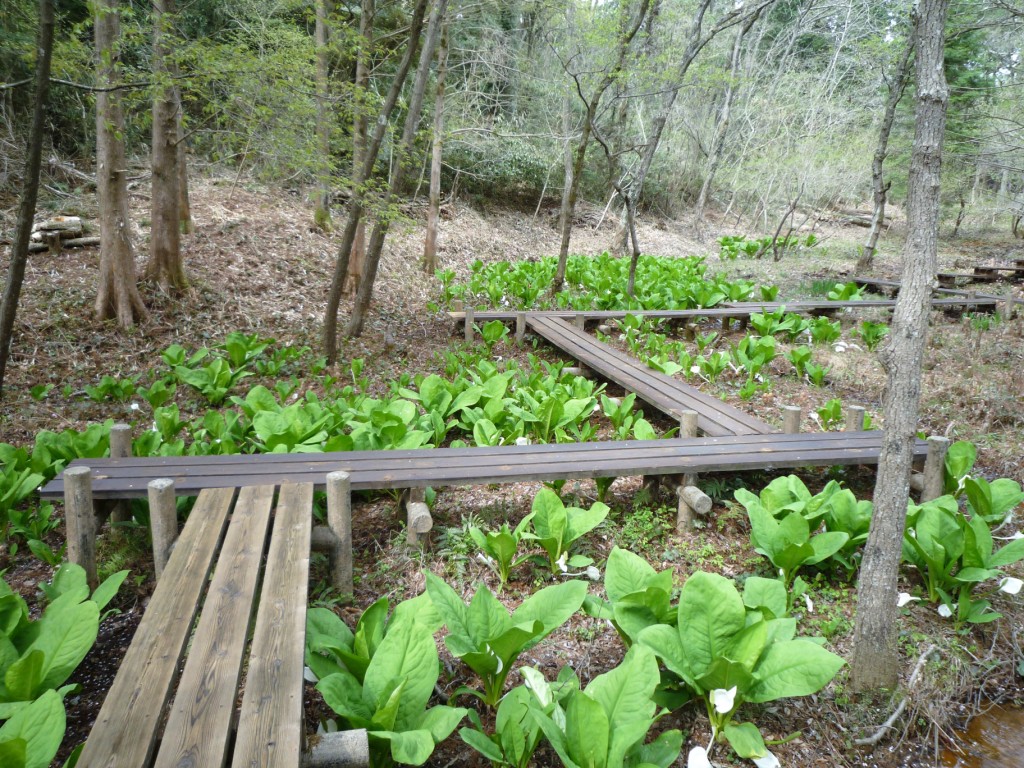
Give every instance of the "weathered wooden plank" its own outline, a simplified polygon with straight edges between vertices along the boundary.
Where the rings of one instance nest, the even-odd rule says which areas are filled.
[[[268,529],[274,489],[271,485],[244,488],[240,491],[228,530],[164,732],[160,749],[154,764],[156,768],[217,768],[225,764],[238,692],[238,685]]]
[[[303,742],[303,668],[310,543],[312,522],[313,484],[305,483],[300,485],[288,484],[281,487],[254,632],[232,763],[233,768],[296,768],[299,764]]]
[[[642,399],[671,416],[677,417],[684,410],[693,409],[699,412],[698,423],[702,431],[710,435],[775,432],[773,427],[743,412],[672,377],[647,368],[643,363],[600,342],[557,318],[540,318],[529,316],[528,322],[539,334],[601,375],[636,393]]]
[[[202,491],[171,556],[105,700],[78,763],[82,768],[136,768],[148,764],[157,742],[157,730],[172,689],[178,666],[166,661],[180,657],[190,634],[203,589],[221,539],[234,493],[234,488]]]
[[[551,444],[481,448],[354,452],[323,454],[269,454],[226,457],[203,457],[203,462],[182,463],[180,458],[146,459],[89,459],[99,477],[93,482],[96,497],[121,498],[144,495],[147,481],[154,477],[172,477],[178,494],[193,495],[201,488],[288,481],[312,482],[322,490],[327,471],[349,471],[354,489],[436,486],[586,477],[673,473],[683,470],[704,473],[742,469],[876,463],[881,441],[880,432],[779,434],[670,439],[650,441],[617,441],[577,444]],[[926,445],[920,440],[914,451],[923,460]],[[59,480],[52,484],[54,493],[60,493]]]

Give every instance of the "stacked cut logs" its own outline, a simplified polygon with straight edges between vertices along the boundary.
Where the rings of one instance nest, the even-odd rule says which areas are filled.
[[[36,224],[32,234],[29,249],[31,253],[48,251],[52,254],[58,254],[65,248],[69,248],[100,245],[100,240],[99,236],[84,236],[84,230],[81,218],[74,216],[58,216]]]

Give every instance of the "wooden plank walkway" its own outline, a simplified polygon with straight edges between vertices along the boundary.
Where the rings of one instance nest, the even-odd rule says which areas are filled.
[[[551,310],[520,312],[504,310],[485,310],[473,312],[475,321],[484,322],[497,319],[506,322],[515,321],[520,313],[529,317],[548,317],[566,320],[582,318],[586,321],[600,321],[620,319],[629,314],[645,317],[671,319],[732,318],[741,317],[785,307],[787,311],[802,314],[827,314],[844,309],[866,309],[873,308],[892,309],[895,305],[895,299],[866,299],[855,301],[827,301],[747,302],[722,304],[709,308],[678,310]],[[964,291],[937,289],[939,293],[947,294],[947,298],[934,298],[931,303],[934,309],[948,310],[966,306],[992,312],[996,307],[998,299],[990,296],[978,295],[969,299]],[[899,283],[868,278],[852,278],[854,282],[869,286],[898,288]],[[465,321],[465,311],[450,311],[449,316],[456,321]]]
[[[712,436],[772,433],[776,431],[774,427],[742,411],[675,378],[650,369],[637,359],[614,349],[561,319],[530,314],[527,319],[528,326],[549,342],[608,380],[613,381],[651,405],[678,420],[683,410],[693,410],[698,412],[698,426],[704,434]]]
[[[178,495],[195,496],[203,489],[295,482],[310,483],[323,490],[327,472],[348,471],[354,490],[471,485],[602,477],[760,470],[816,466],[877,464],[881,441],[881,431],[786,434],[781,433],[717,437],[677,438],[648,441],[618,441],[477,448],[342,452],[314,454],[274,454],[74,460],[70,466],[90,466],[94,499],[145,498],[150,480],[170,478]],[[61,498],[64,492],[63,474],[50,482],[39,493],[44,498]],[[927,444],[919,439],[915,447],[915,458],[923,460]]]

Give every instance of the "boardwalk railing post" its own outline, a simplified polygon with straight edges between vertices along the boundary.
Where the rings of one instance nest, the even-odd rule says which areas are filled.
[[[171,550],[178,536],[177,512],[174,485],[173,480],[165,478],[151,480],[147,487],[150,512],[150,521],[153,544],[154,564],[155,577],[159,579],[170,557]]]
[[[517,345],[521,345],[524,343],[526,330],[526,312],[516,312],[516,318],[515,341]]]
[[[577,314],[574,318],[574,323],[575,327],[582,331],[585,330],[585,316],[582,314]]]
[[[863,431],[864,427],[865,408],[860,406],[851,405],[846,408],[845,415],[845,431],[851,432],[856,431]]]
[[[783,406],[783,432],[787,434],[795,434],[799,433],[801,429],[802,413],[802,409],[798,406]]]
[[[470,305],[465,308],[465,324],[464,337],[466,343],[472,343],[474,339],[474,307]]]
[[[943,496],[944,488],[945,459],[950,443],[948,438],[941,436],[929,436],[927,440],[928,448],[923,475],[923,487],[921,495],[921,503]]]
[[[110,458],[130,458],[132,451],[132,441],[131,428],[128,424],[118,423],[111,426],[110,437]],[[111,508],[110,524],[125,523],[131,519],[130,506],[128,502],[122,500],[114,502]]]
[[[67,542],[68,560],[79,565],[85,570],[88,583],[92,589],[98,585],[95,552],[95,536],[96,520],[91,483],[91,470],[87,467],[78,466],[69,468],[64,471]]]
[[[347,472],[338,471],[327,474],[327,513],[328,525],[336,538],[335,549],[331,557],[332,579],[334,587],[338,590],[343,601],[350,602],[354,593],[353,580],[352,530],[351,507],[351,485],[350,476]]]
[[[680,412],[680,424],[679,437],[693,438],[698,437],[699,433],[698,422],[699,415],[696,411],[690,410],[685,410]]]

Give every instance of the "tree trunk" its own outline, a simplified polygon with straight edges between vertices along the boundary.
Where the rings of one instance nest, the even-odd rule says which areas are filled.
[[[357,51],[355,80],[354,84],[357,101],[357,107],[353,122],[353,178],[358,177],[364,164],[367,150],[368,136],[368,126],[366,110],[366,101],[369,88],[369,59],[373,44],[373,18],[375,14],[375,0],[362,0],[361,10],[359,44]],[[357,223],[351,249],[345,282],[346,291],[353,294],[357,291],[363,274],[366,250],[365,221],[360,217]]]
[[[707,171],[695,205],[695,216],[698,221],[703,221],[704,209],[721,157],[729,124],[732,101],[736,90],[736,85],[741,57],[742,41],[759,16],[760,10],[747,19],[737,32],[733,46],[728,77],[719,116],[709,152]]]
[[[438,52],[438,65],[433,128],[428,211],[425,247],[422,267],[425,274],[432,275],[437,268],[437,242],[440,200],[441,167],[444,123],[443,119],[446,69],[448,50],[448,28],[446,22],[442,28]]]
[[[872,167],[872,183],[874,206],[869,232],[862,252],[856,264],[857,272],[870,269],[884,219],[885,207],[889,185],[884,182],[883,173],[883,166],[887,153],[887,147],[897,107],[909,79],[911,66],[911,57],[914,47],[913,38],[909,38],[890,87],[883,118],[880,126],[878,143],[873,156]]]
[[[333,12],[333,0],[317,0],[315,12],[316,85],[317,97],[316,126],[320,167],[317,180],[319,188],[315,194],[314,225],[325,231],[331,231],[331,140],[332,112],[330,102],[329,59],[329,42],[330,34],[329,21]]]
[[[144,274],[145,278],[155,282],[166,292],[178,291],[187,285],[182,263],[180,240],[180,198],[177,141],[178,137],[177,106],[169,59],[172,54],[168,39],[171,33],[175,9],[174,0],[154,0],[152,66],[155,86],[152,113],[152,147],[151,161],[152,177],[150,257]]]
[[[337,318],[341,297],[358,228],[362,222],[366,192],[364,185],[371,173],[408,72],[419,45],[423,22],[428,0],[417,0],[409,26],[409,41],[375,126],[373,137],[366,147],[363,163],[355,169],[352,187],[352,196],[328,294],[324,325],[324,354],[329,365],[333,365],[337,358]]]
[[[29,252],[29,245],[38,192],[46,106],[48,95],[54,28],[54,0],[39,0],[39,26],[35,67],[33,108],[28,140],[22,192],[19,208],[7,279],[0,310],[0,399],[3,393],[3,383],[13,335],[15,317]]]
[[[389,229],[391,218],[387,210],[394,198],[403,186],[414,148],[416,130],[419,123],[429,77],[431,61],[437,45],[447,6],[448,0],[438,0],[432,12],[422,49],[401,139],[397,153],[397,159],[385,198],[381,203],[382,212],[377,216],[367,249],[363,276],[358,289],[346,333],[350,338],[361,334],[370,302],[384,242]]]
[[[568,192],[564,195],[560,219],[561,238],[558,262],[551,289],[552,294],[559,292],[563,287],[573,220],[587,148],[591,133],[591,127],[604,93],[617,79],[623,68],[626,55],[632,42],[642,25],[650,4],[650,0],[641,0],[637,15],[627,27],[624,26],[618,41],[616,63],[604,74],[588,100],[578,88],[577,92],[586,107],[586,118],[582,127],[579,146],[576,151]],[[628,11],[628,5],[624,5],[623,13]]]
[[[117,0],[97,0],[95,22],[95,40],[99,91],[96,95],[97,135],[97,185],[101,240],[99,266],[99,281],[95,310],[98,319],[116,319],[120,327],[129,327],[147,314],[137,287],[135,262],[130,232],[124,140],[124,119],[121,92],[115,89],[120,83],[120,30]]]
[[[176,133],[177,137],[175,145],[177,154],[179,230],[181,234],[192,234],[194,230],[194,225],[191,213],[187,166],[186,138],[183,125],[183,104],[180,87],[176,85],[174,89],[174,95],[176,106]],[[176,61],[173,66],[175,75],[178,71]]]
[[[891,340],[879,355],[889,377],[884,402],[884,432],[874,496],[874,515],[859,578],[851,681],[855,691],[897,687],[899,666],[896,629],[897,613],[897,579],[908,499],[913,444],[917,425],[929,302],[936,271],[941,159],[948,93],[943,69],[944,31],[949,0],[920,0],[914,27],[917,86],[915,135],[909,172],[908,227],[901,288],[893,314]]]

